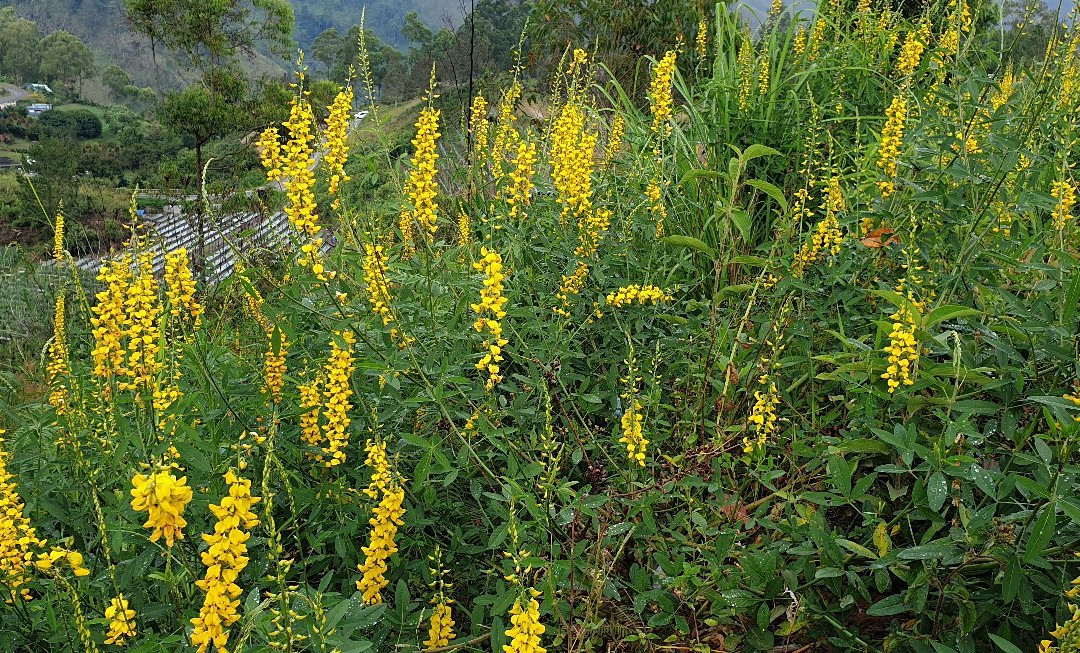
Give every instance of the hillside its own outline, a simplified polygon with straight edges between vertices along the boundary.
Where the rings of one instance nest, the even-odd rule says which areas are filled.
[[[174,57],[164,50],[152,52],[149,40],[132,32],[124,18],[124,0],[0,0],[0,7],[13,6],[19,16],[35,21],[44,34],[61,28],[77,35],[93,49],[100,69],[115,63],[128,71],[135,85],[168,88],[184,84],[183,74]],[[408,44],[401,34],[402,21],[407,11],[416,10],[424,21],[435,29],[448,25],[460,25],[462,13],[456,0],[408,0],[402,3],[391,0],[373,0],[367,3],[367,24],[383,40],[397,47],[404,47]],[[308,0],[293,3],[296,19],[295,39],[301,47],[308,47],[319,33],[332,26],[344,31],[359,22],[364,0]],[[257,54],[249,64],[255,75],[267,73],[274,74],[282,70],[281,63]]]
[[[334,27],[343,32],[360,21],[361,12],[366,5],[366,25],[382,40],[399,49],[408,47],[408,43],[401,33],[403,19],[408,12],[415,10],[423,21],[435,31],[444,27],[456,27],[462,22],[464,14],[460,0],[307,0],[303,2],[292,2],[296,18],[295,39],[303,46],[309,45],[317,35],[326,29]],[[468,4],[466,0],[464,6],[467,12]]]

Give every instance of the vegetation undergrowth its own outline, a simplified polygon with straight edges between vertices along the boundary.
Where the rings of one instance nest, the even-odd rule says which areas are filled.
[[[0,459],[0,646],[5,650],[448,650],[982,651],[1073,651],[1080,636],[1077,593],[1080,294],[1075,166],[1080,31],[1061,28],[1037,61],[1009,58],[1012,31],[995,31],[983,6],[952,0],[910,17],[873,3],[824,2],[815,16],[781,20],[778,6],[757,35],[723,5],[704,16],[691,40],[641,61],[639,88],[624,88],[584,49],[567,49],[543,107],[524,110],[519,72],[494,97],[472,98],[464,138],[449,143],[433,74],[391,208],[348,191],[393,156],[348,159],[350,86],[331,105],[321,129],[301,73],[288,120],[258,138],[269,180],[282,184],[297,246],[285,266],[245,265],[207,302],[183,250],[168,254],[160,281],[142,236],[101,270],[93,297],[75,274],[57,295],[55,335],[43,353],[43,397],[23,402],[6,393]],[[55,265],[71,268],[59,224]]]

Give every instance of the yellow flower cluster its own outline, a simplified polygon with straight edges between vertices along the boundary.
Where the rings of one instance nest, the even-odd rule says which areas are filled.
[[[504,199],[510,208],[509,215],[510,220],[517,218],[525,219],[525,215],[522,207],[530,204],[532,191],[534,187],[533,178],[537,156],[535,143],[527,139],[521,139],[517,145],[517,150],[513,160],[514,168],[510,176],[510,187],[504,194]]]
[[[127,321],[124,304],[128,289],[132,282],[130,257],[126,256],[118,260],[105,262],[99,272],[97,279],[105,288],[96,294],[96,302],[92,309],[91,323],[94,347],[91,353],[94,363],[94,374],[104,380],[109,381],[119,375],[124,361],[124,352],[123,339]]]
[[[592,174],[594,166],[594,153],[598,140],[597,133],[585,129],[585,113],[583,108],[568,102],[561,110],[552,127],[551,163],[552,167],[552,182],[558,192],[558,200],[562,206],[562,219],[572,216],[579,219],[592,211]]]
[[[587,52],[583,49],[579,48],[573,51],[570,64],[568,68],[567,74],[573,76],[578,70],[586,64],[588,56]]]
[[[836,215],[845,207],[839,176],[832,176],[826,184],[826,189],[821,207],[824,217],[815,227],[810,240],[795,254],[792,266],[792,274],[797,277],[801,277],[807,268],[824,256],[834,257],[840,253],[843,235]]]
[[[630,396],[628,400],[628,404],[621,418],[622,437],[618,440],[626,446],[629,459],[640,466],[645,466],[645,456],[649,440],[643,435],[643,405],[636,397]]]
[[[201,561],[207,569],[204,578],[195,582],[206,595],[198,617],[191,618],[193,628],[190,637],[199,653],[204,653],[212,646],[222,653],[227,653],[228,628],[239,619],[238,611],[242,589],[236,582],[239,575],[248,564],[247,545],[251,529],[259,524],[259,519],[251,509],[261,499],[251,495],[250,480],[238,477],[232,469],[224,476],[229,486],[229,494],[222,499],[219,505],[208,506],[217,520],[212,534],[203,534],[202,539],[209,547],[201,553]]]
[[[381,592],[388,583],[385,574],[388,568],[388,560],[397,550],[395,539],[398,527],[402,525],[405,511],[403,507],[404,491],[402,484],[403,479],[398,479],[387,457],[385,443],[380,440],[371,440],[365,447],[368,454],[366,464],[373,472],[371,484],[364,491],[370,498],[379,500],[368,523],[371,527],[369,546],[361,547],[366,560],[357,567],[362,576],[356,583],[356,589],[362,593],[362,600],[365,605],[374,605],[382,602]]]
[[[896,188],[893,180],[896,177],[899,157],[903,140],[907,111],[906,101],[900,96],[895,96],[886,110],[886,123],[882,131],[878,160],[877,164],[882,170],[887,179],[877,183],[883,197],[889,197],[894,193]]]
[[[759,390],[754,393],[755,403],[748,418],[748,426],[754,430],[754,435],[743,437],[744,454],[752,454],[764,447],[770,435],[776,431],[778,418],[776,408],[780,401],[776,384],[769,379],[768,374],[763,374],[760,381],[766,388],[765,393]]]
[[[667,216],[667,210],[662,198],[662,188],[659,180],[654,178],[650,180],[645,192],[645,196],[648,201],[650,209],[656,220],[654,237],[659,240],[663,235],[664,222]]]
[[[320,392],[320,381],[316,379],[309,383],[299,385],[298,389],[300,397],[300,408],[302,412],[300,417],[301,437],[304,443],[310,447],[319,447],[323,441],[323,437],[319,422],[319,416],[321,403]]]
[[[275,350],[273,339],[274,330],[267,332],[268,345],[264,358],[263,390],[276,404],[281,402],[284,383],[284,375],[287,369],[286,362],[289,343],[286,334],[278,329],[279,339],[277,350]]]
[[[929,24],[923,21],[918,29],[908,32],[895,66],[896,75],[901,78],[909,76],[918,68],[923,54],[931,37]]]
[[[60,416],[66,412],[69,396],[68,384],[67,378],[71,372],[66,330],[66,301],[62,289],[57,296],[54,315],[54,334],[48,348],[48,361],[46,367],[46,371],[49,382],[50,392],[48,403],[54,407]]]
[[[587,258],[595,254],[605,233],[609,228],[612,215],[612,210],[602,207],[591,208],[579,219],[578,228],[578,237],[579,243],[575,250],[575,254],[580,257]]]
[[[806,49],[807,37],[806,30],[801,26],[796,29],[793,41],[793,52],[798,56],[803,55]]]
[[[488,103],[480,93],[474,97],[470,110],[469,131],[472,141],[473,158],[486,154],[488,142],[490,123],[488,115]]]
[[[654,304],[669,301],[673,298],[656,285],[646,285],[632,284],[618,289],[607,294],[606,299],[609,306],[618,307],[630,305],[636,302],[641,305]]]
[[[1064,231],[1067,220],[1073,218],[1073,212],[1076,202],[1076,185],[1071,180],[1063,179],[1054,182],[1050,193],[1057,202],[1051,214],[1051,219],[1054,229],[1059,232]]]
[[[753,69],[755,61],[752,43],[749,34],[744,34],[740,44],[736,62],[738,73],[737,103],[740,110],[746,110],[749,104],[749,99],[753,83]]]
[[[289,118],[283,125],[288,130],[289,136],[280,156],[280,172],[276,177],[281,180],[289,199],[285,212],[290,222],[305,240],[301,247],[300,264],[311,269],[320,280],[324,277],[324,267],[321,261],[320,252],[323,241],[319,235],[321,230],[316,213],[317,206],[313,190],[315,184],[314,131],[314,112],[305,94],[293,98]]]
[[[49,553],[44,553],[38,554],[35,564],[36,568],[40,570],[47,571],[54,569],[58,562],[64,562],[69,566],[76,577],[83,577],[89,575],[89,570],[85,568],[83,555],[78,552],[59,547],[52,547]],[[40,544],[45,545],[44,540]]]
[[[154,276],[151,253],[143,253],[138,256],[138,271],[128,289],[124,300],[125,334],[127,341],[127,358],[120,375],[128,380],[121,380],[118,386],[121,390],[138,390],[151,388],[162,366],[159,356],[162,337],[160,318],[162,310],[158,295],[158,284]]]
[[[457,247],[468,247],[472,242],[472,233],[470,216],[463,208],[459,208],[458,222]]]
[[[62,203],[56,215],[55,221],[54,232],[53,257],[56,262],[62,262],[64,259],[65,219]]]
[[[136,611],[129,608],[129,603],[122,593],[112,599],[105,611],[105,616],[109,621],[109,629],[104,643],[122,647],[129,637],[134,637],[136,633],[135,622]]]
[[[1066,604],[1070,615],[1066,621],[1058,625],[1050,634],[1057,642],[1056,646],[1050,639],[1041,641],[1037,649],[1038,653],[1069,653],[1080,650],[1080,606],[1076,600],[1080,595],[1080,576],[1071,581],[1070,588],[1064,593],[1068,600]],[[1078,558],[1080,554],[1075,554]]]
[[[434,605],[429,624],[429,637],[424,643],[426,650],[447,646],[456,636],[453,630],[455,623],[453,617],[449,599],[443,598]]]
[[[471,304],[471,308],[478,316],[473,326],[476,331],[486,334],[486,338],[482,345],[486,352],[476,364],[476,369],[488,374],[484,387],[490,392],[501,379],[499,363],[503,360],[502,351],[508,341],[502,337],[502,326],[501,321],[506,315],[504,308],[507,299],[504,294],[503,280],[506,276],[503,270],[503,260],[500,254],[485,247],[481,247],[481,260],[473,264],[474,269],[484,274],[483,286],[480,292],[480,303]]]
[[[326,151],[323,157],[323,161],[328,173],[328,191],[330,195],[337,195],[341,184],[349,181],[350,177],[346,173],[344,167],[349,155],[348,130],[351,120],[351,111],[355,95],[351,85],[346,87],[336,95],[329,109],[324,135],[326,143]],[[335,198],[334,203],[335,208],[340,205],[340,198]]]
[[[990,100],[992,111],[996,111],[1002,106],[1007,103],[1013,92],[1016,82],[1016,77],[1011,65],[1010,65],[1003,76],[996,91],[992,93]]]
[[[698,22],[697,31],[695,39],[695,49],[699,59],[703,61],[707,55],[708,41],[709,36],[708,31],[708,22],[703,18]]]
[[[883,349],[888,355],[888,366],[885,372],[881,374],[881,378],[886,379],[889,393],[893,393],[901,384],[909,386],[914,384],[914,377],[919,358],[919,346],[915,335],[916,325],[916,318],[905,305],[897,310],[892,319],[892,330],[889,335],[890,343]]]
[[[331,343],[331,352],[325,367],[325,376],[323,391],[324,402],[322,414],[325,420],[324,445],[322,453],[316,457],[328,467],[334,467],[346,461],[344,449],[348,446],[349,437],[347,429],[351,421],[347,413],[352,407],[350,400],[353,393],[351,379],[354,368],[353,346],[357,340],[351,330],[337,332]],[[343,342],[344,346],[339,345],[338,338]]]
[[[503,175],[502,162],[516,117],[513,112],[517,102],[522,93],[521,83],[515,80],[502,96],[498,105],[497,125],[495,138],[491,151],[492,174],[497,183]]]
[[[13,475],[6,470],[10,454],[3,449],[3,440],[0,438],[0,584],[6,592],[5,601],[12,604],[19,595],[25,600],[31,599],[29,591],[25,586],[30,580],[28,572],[35,550],[44,547],[46,542],[38,538],[35,530],[28,519],[23,513],[24,505],[18,493],[18,489]],[[0,437],[5,432],[0,428]]]
[[[769,89],[770,75],[770,64],[768,56],[768,50],[764,49],[758,61],[758,94],[762,96],[766,95]]]
[[[186,248],[180,248],[165,255],[164,276],[171,318],[184,320],[191,319],[196,329],[200,324],[205,309],[195,298],[196,285],[189,264],[189,257]]]
[[[546,653],[546,649],[541,646],[541,637],[545,631],[545,626],[540,622],[539,605],[537,598],[541,593],[530,587],[526,595],[518,598],[511,609],[511,627],[505,631],[505,636],[511,641],[503,647],[503,653]]]
[[[653,118],[652,127],[653,133],[663,136],[670,136],[672,129],[671,120],[673,113],[673,78],[676,67],[676,51],[669,50],[653,69],[649,92],[650,105]]]
[[[155,542],[164,536],[166,547],[172,547],[175,540],[183,539],[183,528],[188,524],[183,517],[183,511],[192,498],[192,489],[186,485],[186,477],[176,478],[169,469],[161,469],[148,475],[138,474],[132,479],[131,506],[135,512],[147,512],[147,520],[142,527],[152,529],[150,541]]]
[[[261,133],[256,143],[256,147],[260,157],[260,161],[267,172],[268,181],[275,182],[280,180],[283,172],[282,150],[279,133],[276,126],[269,126]]]
[[[611,123],[607,138],[607,142],[604,154],[604,163],[608,165],[620,152],[625,129],[625,121],[621,114],[615,114]]]
[[[393,313],[390,306],[391,298],[389,285],[386,275],[388,271],[388,266],[383,246],[364,243],[364,256],[362,264],[363,277],[372,311],[380,318],[384,326],[388,325],[394,321]]]
[[[436,170],[436,162],[439,156],[436,150],[436,142],[440,135],[438,128],[440,111],[431,107],[426,107],[421,112],[415,125],[417,132],[413,140],[414,152],[411,162],[412,166],[406,185],[408,204],[403,210],[400,218],[402,234],[406,247],[406,251],[410,251],[416,240],[416,230],[423,234],[423,238],[428,242],[432,240],[437,229],[437,204],[435,200],[437,195]]]
[[[579,262],[575,270],[570,276],[562,275],[560,288],[556,294],[559,304],[552,309],[555,314],[566,318],[570,317],[569,309],[570,305],[570,297],[578,295],[584,286],[589,269],[588,265],[583,262]]]

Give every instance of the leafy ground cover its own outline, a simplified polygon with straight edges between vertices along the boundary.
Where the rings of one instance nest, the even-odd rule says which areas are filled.
[[[95,297],[74,276],[58,295],[53,339],[43,354],[39,399],[25,399],[27,381],[8,378],[0,471],[0,576],[10,600],[0,609],[0,643],[5,650],[446,650],[985,651],[1075,650],[1077,643],[1077,466],[1080,286],[1075,168],[1079,32],[1059,30],[1036,61],[1013,56],[1016,33],[992,30],[982,7],[955,0],[910,17],[872,4],[824,3],[813,19],[771,20],[757,36],[720,5],[681,46],[641,61],[643,89],[623,89],[585,49],[569,49],[544,99],[523,101],[516,78],[489,99],[473,98],[464,139],[449,137],[434,89],[421,109],[403,167],[386,151],[348,157],[349,90],[342,91],[320,130],[301,79],[288,121],[258,139],[268,177],[283,184],[299,247],[287,264],[253,262],[212,294],[193,279],[186,251],[174,253],[157,281],[134,236],[130,252],[102,270]],[[394,207],[349,189],[397,187]]]

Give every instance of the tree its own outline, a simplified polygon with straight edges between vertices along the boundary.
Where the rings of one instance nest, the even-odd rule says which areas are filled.
[[[133,84],[130,76],[124,69],[117,65],[111,65],[103,71],[101,76],[102,80],[114,98],[119,98],[124,97],[127,93],[125,89]]]
[[[70,88],[77,81],[81,84],[84,77],[93,71],[94,63],[93,54],[87,45],[75,35],[62,30],[57,30],[45,37],[40,44],[40,74],[49,81],[60,81]]]
[[[416,44],[422,48],[430,45],[434,37],[432,30],[419,19],[418,12],[414,10],[409,12],[405,15],[401,32],[404,37],[410,42]]]
[[[341,35],[336,28],[331,27],[320,34],[314,40],[310,51],[313,59],[325,65],[326,69],[326,76],[330,76],[335,63],[337,59],[342,53],[344,43]],[[355,41],[352,46],[355,47]]]
[[[38,73],[39,54],[38,49],[41,38],[36,23],[16,16],[12,8],[8,7],[0,10],[0,70],[6,74],[13,76],[18,82],[35,77]]]
[[[205,71],[219,66],[242,54],[253,54],[258,43],[266,43],[273,47],[285,48],[290,46],[294,20],[292,8],[288,0],[124,0],[129,21],[135,30],[148,36],[154,45],[160,44],[173,51],[183,54],[191,66]]]
[[[293,10],[288,0],[124,0],[129,21],[135,30],[148,36],[154,45],[160,44],[184,56],[190,68],[201,72],[201,83],[167,98],[160,112],[164,124],[193,141],[196,155],[194,175],[195,193],[199,200],[194,203],[199,236],[195,261],[201,265],[205,243],[203,225],[203,148],[210,139],[238,129],[243,115],[251,117],[251,110],[245,111],[247,100],[247,86],[243,76],[234,69],[235,58],[242,54],[252,54],[259,43],[267,43],[272,49],[289,47],[294,23]]]

